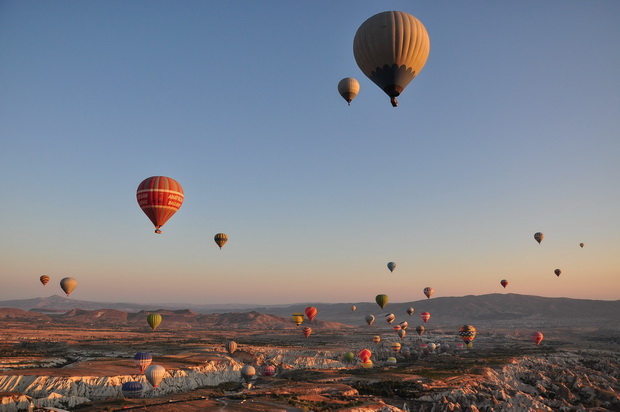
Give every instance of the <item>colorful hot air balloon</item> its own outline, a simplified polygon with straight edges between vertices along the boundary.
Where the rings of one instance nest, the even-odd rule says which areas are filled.
[[[391,273],[392,272],[393,272],[396,266],[397,265],[393,262],[389,262],[388,261],[387,266]]]
[[[388,303],[389,299],[387,295],[383,294],[378,294],[375,299],[377,304],[383,309]]]
[[[368,77],[389,96],[393,107],[398,105],[396,98],[419,73],[426,63],[430,49],[430,42],[428,34],[424,26],[418,19],[411,15],[400,11],[386,11],[375,15],[366,20],[359,28],[355,35],[353,48],[355,60],[363,73]]]
[[[536,345],[539,345],[541,341],[542,341],[544,337],[542,333],[537,331],[538,332],[534,332],[531,336],[532,342],[533,340]]]
[[[359,82],[355,78],[347,77],[339,81],[338,86],[338,91],[341,96],[346,100],[349,106],[351,102],[356,96],[359,92],[360,88]]]
[[[165,368],[159,365],[151,365],[145,369],[145,376],[148,382],[156,389],[161,382],[166,372]]]
[[[385,319],[390,325],[395,319],[395,315],[391,313],[385,315]]]
[[[500,283],[505,289],[508,284],[508,281],[504,279],[503,281],[502,279]]]
[[[423,292],[429,299],[434,293],[434,289],[430,287],[425,287],[423,291]]]
[[[140,368],[141,373],[144,373],[145,369],[152,363],[152,359],[153,359],[151,354],[146,352],[139,352],[135,354],[133,359],[135,363],[139,370]]]
[[[260,374],[267,377],[274,376],[276,371],[276,370],[275,366],[271,365],[263,365],[260,369]]]
[[[248,390],[251,386],[251,381],[254,376],[256,373],[256,371],[254,367],[249,365],[244,365],[242,369],[241,370],[241,375],[245,381],[248,387]]]
[[[348,363],[352,363],[354,361],[355,355],[353,352],[348,352],[344,354],[344,362]]]
[[[420,316],[422,320],[426,323],[430,318],[431,316],[429,312],[422,312]]]
[[[556,275],[557,276],[559,277],[562,272],[560,269],[555,269],[554,272]]]
[[[397,342],[395,342],[391,344],[391,349],[395,352],[399,352],[401,348],[401,344]]]
[[[351,306],[351,311],[354,311],[352,312],[356,311],[357,307],[354,305]]]
[[[373,363],[372,360],[368,359],[370,360],[361,363],[361,366],[364,368],[371,368],[373,367]]]
[[[407,321],[403,321],[398,325],[400,325],[402,329],[407,329],[408,325],[408,322]]]
[[[77,280],[71,277],[65,277],[60,281],[60,285],[62,289],[66,294],[68,297],[73,290],[74,290],[77,285]]]
[[[48,275],[44,275],[40,276],[40,282],[44,285],[45,285],[49,282],[50,278]]]
[[[385,361],[389,364],[395,364],[397,363],[397,359],[394,357],[388,357],[387,361]]]
[[[400,329],[398,332],[399,337],[403,340],[406,334],[406,329]]]
[[[407,312],[410,317],[414,312],[416,310],[412,307],[411,307],[407,309]]]
[[[292,321],[298,326],[303,322],[304,318],[304,314],[302,313],[293,313],[292,316]]]
[[[360,350],[358,353],[359,358],[363,361],[361,362],[366,362],[371,358],[372,354],[372,352],[368,349],[365,348],[365,349]]]
[[[302,331],[302,332],[307,339],[311,334],[312,332],[312,329],[309,327],[304,327]]]
[[[219,247],[221,249],[227,243],[228,239],[227,235],[223,233],[217,233],[214,237],[215,244],[216,243]]]
[[[402,329],[400,325],[396,325],[393,327],[394,331],[398,332],[399,331]]]
[[[381,340],[380,336],[373,336],[373,343],[378,344],[379,344]]]
[[[234,353],[237,349],[238,346],[236,342],[234,341],[228,341],[225,346],[226,350],[229,354],[230,355],[234,354]]]
[[[142,396],[143,386],[141,382],[134,381],[124,382],[121,388],[122,393],[125,398],[138,398]]]
[[[580,243],[579,245],[582,249],[584,247],[584,243]]]
[[[416,332],[421,336],[424,332],[425,328],[421,325],[420,325],[416,327]]]
[[[375,318],[374,316],[369,314],[365,317],[365,321],[367,322],[369,326],[374,322]]]
[[[146,179],[139,184],[137,191],[137,200],[139,205],[143,211],[155,226],[155,233],[161,234],[160,228],[178,211],[182,204],[184,199],[184,193],[180,184],[175,180],[171,178],[163,176],[154,176]]]
[[[161,323],[163,318],[161,317],[163,316],[158,313],[152,313],[147,316],[147,322],[154,331]]]
[[[540,244],[544,238],[544,234],[541,232],[536,232],[534,235],[535,240]]]
[[[308,318],[311,323],[317,314],[318,310],[314,307],[310,306],[305,309],[305,313]]]
[[[461,338],[465,344],[467,344],[469,348],[472,341],[473,341],[476,335],[476,329],[471,325],[463,325],[459,330],[458,334]]]

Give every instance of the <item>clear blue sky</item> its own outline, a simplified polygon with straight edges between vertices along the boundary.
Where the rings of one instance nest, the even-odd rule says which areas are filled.
[[[423,299],[422,288],[432,285],[438,297],[499,292],[601,299],[620,299],[620,76],[620,1],[381,1],[245,1],[206,1],[0,1],[0,154],[2,222],[0,236],[0,300],[61,294],[58,282],[64,275],[78,278],[75,299],[107,301],[216,303],[233,302],[271,303],[372,301],[377,293],[387,293],[393,302]],[[351,50],[355,31],[365,19],[383,10],[403,10],[422,20],[431,38],[431,52],[425,68],[400,97],[398,109],[357,67]],[[152,175],[172,176],[184,186],[186,202],[158,236],[134,199],[138,183]],[[349,108],[336,91],[338,81],[347,76],[358,78],[362,89]],[[216,232],[228,233],[230,240],[221,252],[212,240]],[[540,246],[532,239],[536,230],[547,236]],[[42,273],[53,279],[45,288],[37,280]],[[388,260],[398,263],[392,275],[386,267]],[[505,291],[498,282],[505,278],[511,282]]]

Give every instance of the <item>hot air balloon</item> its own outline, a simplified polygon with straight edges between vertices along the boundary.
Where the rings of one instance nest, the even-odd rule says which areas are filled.
[[[537,331],[538,332],[534,332],[531,336],[532,342],[533,340],[536,345],[539,345],[541,341],[542,341],[544,337],[542,333]]]
[[[536,232],[534,235],[535,240],[540,244],[544,238],[544,234],[541,232]]]
[[[379,344],[381,340],[380,336],[374,336],[373,339],[373,343],[378,344]]]
[[[389,262],[388,261],[387,266],[391,273],[392,272],[393,272],[396,266],[397,265],[393,262]]]
[[[391,344],[391,349],[395,352],[399,352],[401,348],[401,344],[397,342],[395,342]]]
[[[430,318],[431,316],[429,312],[422,312],[420,316],[422,320],[426,323]]]
[[[302,323],[304,318],[304,314],[302,313],[293,313],[292,316],[292,321],[298,326]]]
[[[175,180],[171,178],[163,176],[154,176],[146,179],[139,184],[136,195],[139,206],[155,226],[155,233],[161,234],[160,228],[178,211],[182,204],[184,199],[184,193],[180,184]]]
[[[429,298],[434,294],[434,289],[430,287],[425,287],[423,291],[425,295]]]
[[[396,325],[393,327],[394,331],[399,332],[397,331],[401,330],[401,326],[400,325]]]
[[[358,352],[358,354],[359,358],[363,361],[361,362],[366,362],[371,358],[372,354],[372,352],[368,349],[363,349]]]
[[[582,249],[584,247],[584,243],[580,243],[579,245]]]
[[[234,353],[237,349],[238,346],[236,342],[234,341],[228,341],[225,346],[226,349],[229,354],[230,355],[234,354]]]
[[[371,368],[373,367],[373,363],[372,360],[368,359],[370,360],[361,363],[361,366],[364,368]]]
[[[221,249],[227,243],[228,239],[227,235],[223,233],[217,233],[214,237],[215,244],[216,243],[219,247]]]
[[[124,382],[121,388],[122,393],[125,398],[138,398],[142,396],[143,386],[141,382],[134,381]]]
[[[45,285],[49,282],[50,278],[48,275],[44,275],[40,276],[40,282],[44,285]]]
[[[312,329],[309,327],[304,327],[302,331],[302,332],[307,339],[311,334],[312,332]]]
[[[465,344],[467,344],[469,348],[472,341],[473,341],[476,335],[476,328],[471,325],[463,325],[459,330],[458,334]]]
[[[359,92],[360,88],[359,82],[355,78],[347,77],[339,81],[338,86],[338,91],[341,96],[346,100],[349,106],[351,102],[356,96]]]
[[[406,334],[406,329],[400,329],[398,332],[399,337],[403,340]]]
[[[263,365],[260,370],[260,374],[267,377],[274,376],[276,371],[276,368],[272,365]]]
[[[346,363],[350,363],[353,362],[354,358],[355,358],[355,354],[352,352],[348,352],[344,354],[344,360]]]
[[[77,280],[71,277],[65,277],[60,281],[60,285],[63,290],[66,294],[68,297],[73,290],[74,290],[77,285]]]
[[[408,325],[408,322],[407,321],[403,321],[398,325],[400,325],[402,329],[407,329]]]
[[[389,299],[387,295],[383,294],[378,294],[375,299],[377,304],[383,309],[388,303]]]
[[[245,365],[241,370],[241,374],[246,383],[248,387],[248,390],[251,386],[251,381],[254,376],[256,373],[256,371],[254,367],[249,365]]]
[[[165,368],[159,365],[151,365],[145,369],[145,376],[149,383],[156,389],[161,382],[166,372]]]
[[[554,272],[556,275],[557,276],[559,277],[562,272],[560,269],[555,269]]]
[[[500,283],[505,289],[508,284],[508,281],[504,279],[503,281],[502,279]]]
[[[308,318],[311,323],[317,314],[318,310],[314,307],[310,306],[305,309],[305,313]]]
[[[440,351],[441,353],[445,353],[449,351],[450,347],[448,344],[443,343],[440,347]]]
[[[136,366],[140,369],[141,373],[144,373],[145,369],[152,363],[152,359],[153,359],[151,354],[146,352],[139,352],[134,355],[133,359]]]
[[[423,24],[412,15],[398,11],[386,11],[375,15],[366,20],[359,28],[355,35],[353,48],[355,60],[363,73],[389,96],[393,107],[398,105],[396,98],[419,73],[425,65],[430,49],[430,42],[428,34]]]
[[[395,315],[392,313],[390,313],[385,315],[385,319],[390,325],[395,319]]]
[[[425,328],[422,326],[420,325],[416,327],[416,332],[421,336],[424,332]]]
[[[435,343],[431,343],[427,344],[427,349],[431,352],[433,352],[436,348],[437,347]]]
[[[351,311],[353,311],[353,312],[357,310],[355,309],[357,309],[355,305],[352,305],[351,307]]]
[[[147,316],[147,323],[149,324],[153,331],[161,324],[162,320],[162,315],[161,315],[157,313],[152,313]]]
[[[365,320],[368,324],[370,326],[374,322],[375,318],[373,315],[367,315],[365,318]]]
[[[389,364],[395,364],[397,363],[397,359],[394,357],[388,357],[386,362]]]
[[[412,307],[411,307],[407,309],[407,312],[410,317],[414,312],[416,310]]]

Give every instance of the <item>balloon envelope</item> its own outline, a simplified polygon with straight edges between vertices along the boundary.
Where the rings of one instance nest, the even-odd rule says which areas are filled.
[[[374,322],[375,318],[373,315],[367,315],[365,318],[365,320],[368,324],[370,326]]]
[[[304,314],[302,313],[294,313],[292,316],[292,321],[298,326],[302,323],[304,318]]]
[[[60,285],[62,289],[66,294],[68,297],[73,290],[74,290],[77,285],[77,280],[71,277],[65,277],[60,281]]]
[[[373,343],[377,344],[380,343],[381,339],[380,336],[374,336],[373,339]]]
[[[354,304],[353,306],[352,304],[351,309],[353,312],[356,311],[357,308]]]
[[[531,336],[532,341],[537,345],[542,341],[544,337],[542,333],[537,331],[538,332],[534,332]]]
[[[500,284],[505,288],[508,284],[508,281],[504,279],[505,280],[501,280]]]
[[[344,356],[344,361],[347,362],[352,362],[354,360],[355,356],[356,355],[352,352],[346,352]]]
[[[161,324],[162,320],[163,319],[161,315],[157,313],[152,313],[147,316],[147,322],[152,329],[153,330],[154,330]]]
[[[217,245],[218,245],[221,250],[228,240],[228,238],[226,234],[223,233],[219,233],[214,236],[214,240]]]
[[[459,330],[459,335],[463,341],[467,344],[471,343],[474,339],[476,335],[476,328],[471,325],[463,325]]]
[[[431,316],[429,312],[422,312],[420,316],[422,320],[426,323],[430,318]]]
[[[395,315],[391,313],[386,315],[385,314],[385,319],[390,325],[395,319]]]
[[[135,354],[133,359],[136,366],[140,369],[141,373],[144,373],[145,369],[152,363],[152,359],[153,359],[151,354],[147,352],[139,352]]]
[[[317,314],[318,310],[314,307],[310,306],[305,309],[305,313],[311,323]]]
[[[50,278],[50,277],[46,275],[42,275],[41,277],[40,275],[40,282],[44,285],[45,285],[49,282]]]
[[[535,240],[540,244],[544,238],[544,234],[541,232],[536,232],[534,235]]]
[[[125,398],[138,398],[142,396],[143,386],[141,382],[134,381],[124,382],[121,388],[122,393]]]
[[[151,221],[155,227],[155,233],[161,233],[160,228],[178,211],[182,204],[184,199],[184,193],[180,184],[175,180],[171,178],[163,176],[153,176],[146,179],[139,184],[136,195],[139,206]]]
[[[309,327],[304,327],[302,331],[302,332],[307,339],[311,334],[312,332],[312,329]]]
[[[246,383],[250,383],[252,379],[252,378],[256,373],[256,371],[254,367],[249,365],[245,365],[241,370],[241,374]]]
[[[395,342],[391,344],[391,349],[395,352],[396,352],[400,351],[401,347],[401,344],[397,342]]]
[[[360,88],[359,82],[355,78],[347,77],[339,81],[338,86],[338,91],[341,96],[346,100],[349,105],[359,92]]]
[[[410,14],[399,11],[387,11],[376,14],[365,21],[358,29],[355,35],[353,49],[356,62],[363,73],[389,96],[394,107],[398,105],[396,98],[419,73],[426,63],[430,50],[430,40],[425,27],[419,20]]]
[[[238,344],[234,341],[228,341],[226,344],[226,349],[229,354],[230,355],[234,354],[234,353],[237,349]]]
[[[559,277],[562,272],[560,269],[555,269],[554,272],[556,275],[557,276]]]
[[[367,362],[370,358],[372,356],[372,352],[368,349],[365,348],[365,349],[360,350],[358,353],[359,358],[363,361],[361,362]]]
[[[383,294],[378,294],[375,299],[377,304],[383,309],[388,303],[389,299],[387,295]]]
[[[423,291],[425,295],[429,298],[434,294],[434,289],[430,287],[425,287]]]
[[[580,243],[579,245],[582,249],[584,247],[584,243]]]
[[[416,331],[420,336],[424,333],[425,327],[420,325],[416,327]]]
[[[271,377],[269,376],[274,376],[276,371],[275,367],[272,365],[265,365],[261,367],[260,372],[262,376]]]
[[[145,376],[148,382],[156,389],[161,382],[166,372],[165,368],[159,365],[151,365],[145,369]]]
[[[407,309],[407,312],[410,317],[414,312],[416,310],[412,307],[411,307]]]
[[[392,272],[393,272],[396,266],[397,265],[393,262],[388,262],[387,266],[391,273]]]
[[[406,334],[406,329],[400,329],[398,332],[399,337],[403,340]]]

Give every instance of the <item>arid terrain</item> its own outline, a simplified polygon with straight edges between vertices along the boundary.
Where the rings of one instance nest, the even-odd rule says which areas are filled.
[[[320,313],[311,324],[307,320],[298,328],[287,318],[255,311],[203,314],[187,310],[161,310],[164,321],[155,332],[145,322],[146,312],[125,312],[117,310],[73,310],[53,314],[10,308],[0,309],[0,327],[3,333],[0,345],[0,386],[2,411],[59,409],[83,411],[126,410],[173,411],[236,410],[242,411],[309,410],[389,411],[562,410],[620,410],[620,322],[611,315],[571,323],[539,319],[532,328],[528,319],[513,321],[486,316],[470,321],[478,330],[473,349],[459,348],[461,341],[452,320],[444,323],[429,321],[421,337],[414,330],[421,322],[417,316],[398,313],[397,321],[391,326],[380,315],[371,327],[323,320]],[[167,373],[158,388],[154,389],[134,365],[132,357],[137,352],[151,352],[154,363],[166,367]],[[124,399],[121,390],[122,383],[136,380],[142,382],[145,389],[139,399]],[[249,389],[239,372],[245,364],[255,366],[257,373]],[[372,350],[373,368],[362,368],[357,353],[364,348]],[[399,338],[392,326],[403,320],[410,322],[404,339]],[[544,331],[545,338],[538,347],[529,338],[535,329]],[[230,339],[238,342],[238,350],[230,356],[224,346]],[[274,365],[275,376],[261,376],[260,370],[263,365]],[[300,330],[308,324],[314,332],[306,339]],[[356,354],[354,362],[345,362],[344,354],[350,351]],[[402,343],[400,351],[394,352],[390,345],[396,342]],[[371,342],[375,335],[382,337],[379,345]],[[436,344],[432,352],[424,344]],[[396,363],[387,362],[389,357],[396,357]]]

